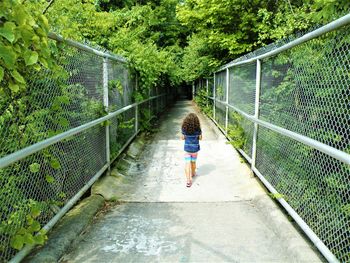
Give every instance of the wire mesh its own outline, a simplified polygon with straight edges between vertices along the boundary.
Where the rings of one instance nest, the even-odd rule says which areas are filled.
[[[222,103],[218,102],[221,101],[223,102],[226,101],[226,85],[227,87],[226,80],[226,71],[221,71],[223,72],[216,73],[215,76],[215,100],[220,100],[215,102],[215,119],[218,124],[223,128],[225,128],[226,112],[226,106]]]
[[[121,63],[114,61],[108,60],[108,111],[111,112],[115,111],[127,105],[131,104],[131,95],[129,89],[130,89],[129,84],[128,71],[125,65]],[[132,88],[131,91],[132,93]]]
[[[150,115],[152,119],[152,116],[156,116],[156,105],[155,101],[151,100],[150,100],[148,104],[149,104]],[[157,94],[157,90],[154,88],[153,87],[150,91],[150,97],[156,96]]]
[[[256,165],[258,169],[265,177],[303,219],[324,243],[335,255],[342,262],[348,262],[350,259],[350,226],[349,218],[350,214],[349,206],[350,194],[350,167],[335,159],[308,146],[302,144],[265,128],[259,127]]]
[[[215,120],[222,129],[225,129],[226,113],[226,107],[223,103],[217,102],[215,104]]]
[[[350,154],[350,48],[349,25],[318,37],[262,61],[259,106],[259,119],[327,145],[346,153]],[[266,128],[259,125],[257,135],[256,168],[299,215],[338,259],[342,262],[350,262],[350,169],[349,165],[311,147]],[[256,90],[256,62],[243,64],[229,68],[229,104],[250,115],[254,115]],[[229,114],[228,136],[233,140],[233,144],[253,159],[253,147],[254,123],[231,108]],[[226,70],[215,73],[216,99],[225,100],[225,80]],[[219,125],[223,126],[224,107],[223,103],[215,102],[215,119]],[[238,59],[236,61],[243,61],[280,46],[283,41]]]
[[[229,76],[230,80],[229,95],[228,101],[230,105],[232,105],[245,112],[251,115],[254,115],[255,103],[255,92],[256,86],[255,88],[256,78],[256,62],[254,63],[245,64],[229,69]]]
[[[115,158],[122,147],[136,134],[135,119],[136,108],[132,108],[105,122],[85,130],[26,157],[0,170],[0,262],[5,262],[12,258],[23,244],[39,243],[38,239],[44,237],[37,232],[56,215],[62,207],[86,185],[94,176],[102,171],[108,165],[107,152],[109,147],[111,158]],[[133,103],[134,88],[135,84],[126,65],[121,62],[103,58],[95,54],[61,43],[57,48],[55,56],[60,67],[59,72],[40,71],[28,78],[27,92],[11,100],[0,96],[0,158],[53,136],[88,123],[116,110],[124,107]],[[138,115],[139,119],[145,118],[149,122],[152,118],[151,111],[158,114],[166,107],[166,99],[175,99],[175,93],[169,89],[170,97],[159,97],[159,102],[150,101],[139,105],[146,109],[148,113]],[[105,108],[104,101],[105,95],[104,84],[104,60],[107,66],[109,107]],[[107,148],[106,129],[109,129],[109,144]],[[152,94],[158,95],[163,91],[155,89]]]
[[[108,111],[111,112],[115,111],[133,103],[133,90],[134,84],[132,79],[129,75],[128,69],[126,65],[116,61],[108,60]],[[116,116],[109,120],[109,127],[110,155],[111,160],[118,156],[119,153],[122,148],[135,133],[135,109],[131,109]]]
[[[350,68],[350,35],[344,30],[329,33],[319,38],[310,41],[277,56],[263,61],[262,72],[261,105],[260,111],[262,119],[317,140],[340,150],[350,150],[349,118],[350,112],[350,80],[349,76]]]
[[[139,114],[140,126],[141,130],[149,130],[151,126],[152,118],[151,112],[152,112],[151,106],[150,102],[146,102],[139,105]]]
[[[226,101],[226,80],[226,71],[221,71],[223,72],[216,73],[215,76],[215,98],[218,100],[222,101]]]
[[[158,102],[158,110],[157,114],[160,115],[166,110],[166,104],[167,106],[166,102],[167,100],[166,96],[162,96],[157,100]],[[161,95],[167,92],[167,89],[165,88],[163,88],[158,90],[158,95]]]
[[[97,126],[55,144],[7,167],[0,170],[0,198],[1,202],[0,247],[0,261],[7,261],[17,251],[12,248],[16,242],[28,243],[38,229],[33,230],[33,221],[37,221],[41,227],[49,221],[60,208],[86,184],[103,166],[106,162],[105,135],[104,127]],[[57,61],[61,66],[61,72],[41,71],[28,80],[28,91],[23,97],[13,100],[7,106],[4,101],[0,101],[0,107],[4,110],[4,104],[8,107],[1,116],[0,137],[5,139],[0,141],[0,158],[28,146],[91,121],[103,115],[103,81],[102,76],[103,58],[62,44]],[[40,210],[40,214],[35,218],[31,218],[33,207]],[[11,113],[10,108],[14,109]]]
[[[110,152],[111,160],[118,156],[120,151],[125,144],[135,133],[135,109],[133,108],[126,111],[110,119],[109,129],[110,143]]]
[[[41,71],[33,75],[28,81],[28,92],[19,98],[8,100],[4,98],[0,98],[0,107],[2,114],[0,117],[0,138],[7,138],[0,141],[0,158],[57,134],[63,132],[87,122],[91,121],[96,118],[103,108],[102,103],[102,75],[95,72],[102,72],[102,58],[93,55],[89,53],[66,46],[64,46],[62,52],[65,55],[60,57],[58,63],[63,67],[60,73],[55,72]]]
[[[252,157],[253,134],[254,132],[254,124],[238,113],[234,110],[230,108],[228,110],[228,136],[232,141],[233,145],[237,148],[242,149],[251,159]]]
[[[30,230],[33,226],[33,222],[30,221],[33,213],[33,209],[37,209],[41,212],[35,219],[41,227],[47,223],[59,210],[63,206],[101,169],[106,162],[105,139],[105,132],[104,127],[96,126],[81,133],[63,141],[55,144],[24,159],[15,163],[10,166],[0,170],[0,183],[1,189],[0,193],[1,209],[1,233],[0,237],[1,251],[1,261],[6,261],[12,257],[16,252],[10,244],[16,236],[20,236],[23,231],[27,233],[23,238],[29,238],[28,234],[33,235],[35,231]]]
[[[214,86],[213,79],[208,79],[208,95],[209,97],[213,97],[213,92]]]
[[[350,135],[349,131],[350,119],[350,81],[348,76],[350,69],[350,38],[347,32],[348,28],[327,34],[263,61],[262,66],[260,118],[274,124],[306,136],[343,151],[350,152]],[[336,256],[343,262],[350,261],[350,214],[345,212],[350,206],[350,169],[342,163],[311,148],[261,129],[259,133],[258,142],[268,139],[269,143],[264,146],[265,157],[264,161],[265,167],[261,161],[258,169],[274,169],[272,178],[268,176],[273,172],[268,170],[263,174],[268,177],[279,192],[284,195],[292,206]],[[270,164],[266,158],[278,163],[278,169]],[[264,156],[260,150],[259,159]],[[268,153],[274,149],[274,154]]]

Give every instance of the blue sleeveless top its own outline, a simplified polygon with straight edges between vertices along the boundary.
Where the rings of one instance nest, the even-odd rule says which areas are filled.
[[[200,149],[199,141],[199,137],[201,134],[201,130],[193,132],[195,133],[193,134],[186,134],[184,130],[182,130],[182,133],[185,137],[184,151],[192,153],[198,152]]]

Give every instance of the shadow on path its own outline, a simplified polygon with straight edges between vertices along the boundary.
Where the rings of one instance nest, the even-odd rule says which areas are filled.
[[[253,176],[248,166],[240,161],[238,153],[227,143],[225,138],[207,118],[198,112],[197,108],[189,101],[179,101],[165,116],[159,129],[152,142],[146,147],[139,160],[142,171],[130,180],[126,192],[120,192],[122,204],[114,206],[106,215],[101,216],[85,235],[81,236],[73,251],[64,257],[65,262],[321,262],[320,257],[298,232],[274,203]],[[199,116],[202,125],[203,139],[198,159],[198,175],[190,189],[185,187],[183,151],[183,141],[179,140],[181,132],[180,127],[183,119],[188,112],[196,112]]]

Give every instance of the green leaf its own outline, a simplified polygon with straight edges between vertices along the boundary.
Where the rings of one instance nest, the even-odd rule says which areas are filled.
[[[15,236],[11,238],[10,244],[12,248],[19,250],[23,247],[24,243],[24,241],[23,236],[19,235],[15,235]]]
[[[27,23],[28,25],[27,20],[28,16],[25,11],[23,7],[24,6],[18,5],[16,7],[14,16],[13,16],[16,21],[18,25],[23,25]]]
[[[11,72],[12,77],[17,81],[20,83],[25,84],[25,81],[21,74],[16,70],[15,70]]]
[[[18,92],[20,88],[19,89],[19,85],[15,84],[11,82],[10,81],[9,86],[10,90],[14,93],[17,93]]]
[[[32,65],[36,63],[37,63],[38,59],[38,53],[35,51],[27,51],[24,53],[24,57],[25,63],[27,66]]]
[[[34,220],[30,226],[28,230],[33,233],[34,232],[36,232],[40,230],[41,228],[41,227],[39,222]]]
[[[52,159],[50,162],[51,167],[54,169],[56,169],[56,170],[61,168],[61,166],[58,160],[56,159]]]
[[[43,245],[45,242],[45,235],[37,235],[35,236],[34,237],[35,243],[41,245]]]
[[[37,233],[45,237],[46,239],[47,230],[43,229],[42,229]]]
[[[41,66],[39,64],[35,64],[33,67],[36,71],[40,71],[41,70]]]
[[[65,95],[57,97],[58,102],[62,103],[60,104],[65,104],[65,105],[69,104],[70,99],[69,96]]]
[[[68,127],[69,126],[69,122],[66,118],[60,117],[58,121],[59,124],[63,127]]]
[[[16,25],[12,22],[6,22],[2,28],[0,28],[0,35],[7,39],[8,41],[12,43],[14,41],[15,37],[14,30],[15,32]]]
[[[36,33],[40,36],[45,37],[46,35],[45,31],[41,28],[39,27],[37,28],[36,29]]]
[[[49,31],[49,24],[48,20],[45,15],[40,15],[39,18],[43,25],[45,30],[48,31]]]
[[[28,230],[23,227],[22,227],[17,231],[17,235],[24,235],[27,231]]]
[[[29,168],[32,173],[35,173],[39,171],[40,169],[40,164],[38,163],[34,163],[30,165]]]
[[[66,196],[66,194],[64,192],[60,192],[58,196],[61,198],[65,198]]]
[[[269,193],[269,196],[274,199],[279,199],[284,198],[285,200],[285,196],[283,194],[277,193]]]
[[[0,66],[0,83],[3,79],[4,75],[4,71],[3,67]]]
[[[35,239],[34,241],[33,235],[27,232],[27,234],[26,232],[23,236],[24,243],[31,245],[35,244]]]
[[[27,45],[30,45],[32,39],[35,34],[34,29],[27,25],[24,25],[17,28],[18,32],[19,30],[20,36],[24,41]]]
[[[10,47],[3,45],[0,41],[0,58],[2,58],[4,60],[5,64],[8,68],[13,68],[14,65],[16,60],[16,53],[14,52],[12,47]]]
[[[348,204],[344,206],[343,205],[342,209],[345,214],[350,217],[350,204]]]
[[[39,60],[42,65],[47,68],[49,67],[49,65],[46,59],[45,59],[41,57],[40,60]]]
[[[33,218],[37,218],[41,213],[40,208],[38,206],[35,206],[31,207],[31,214]]]
[[[52,176],[48,175],[47,174],[45,178],[48,183],[54,183],[55,182],[55,178]]]
[[[27,219],[27,223],[28,225],[32,225],[34,221],[33,217],[31,215],[27,215],[26,217]]]

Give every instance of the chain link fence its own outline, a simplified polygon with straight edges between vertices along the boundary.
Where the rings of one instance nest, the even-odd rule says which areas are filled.
[[[277,43],[231,62],[214,74],[213,96],[203,93],[203,85],[199,85],[199,80],[195,83],[197,95],[213,103],[213,119],[250,163],[253,170],[271,191],[274,198],[278,199],[315,244],[329,262],[350,262],[350,79],[350,37],[349,30],[350,16],[348,15],[332,23],[307,34],[308,40],[295,38],[284,46]],[[229,75],[228,83],[224,82]]]
[[[52,220],[73,205],[72,200],[78,200],[89,187],[109,166],[125,147],[138,133],[143,122],[149,122],[152,116],[160,114],[174,98],[175,94],[170,88],[154,88],[143,101],[136,102],[133,95],[137,90],[136,80],[132,77],[125,61],[121,58],[105,53],[82,44],[64,40],[55,35],[50,41],[57,49],[56,55],[57,61],[61,68],[61,72],[40,71],[30,76],[27,82],[27,92],[9,102],[0,97],[0,262],[7,262],[23,247],[43,243],[45,236],[41,229],[49,230]]]

